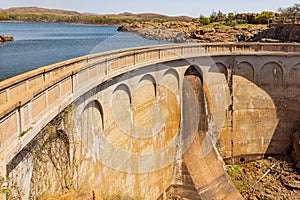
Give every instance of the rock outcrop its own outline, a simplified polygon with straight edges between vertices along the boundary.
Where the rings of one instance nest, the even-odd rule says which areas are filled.
[[[281,42],[300,42],[300,24],[275,24],[271,26],[271,28],[265,30],[256,35],[253,39],[253,41],[259,41],[269,39],[277,40]]]
[[[11,41],[15,40],[14,39],[12,36],[8,36],[0,35],[0,43]]]
[[[259,32],[266,29],[268,27],[260,25],[250,26],[250,25],[246,27],[242,26],[234,26],[234,27],[215,24],[214,26],[202,26],[195,22],[170,22],[160,23],[146,22],[144,23],[140,23],[126,24],[120,27],[119,27],[118,31],[132,32],[137,34],[148,39],[161,40],[179,43],[182,42],[235,42],[241,40],[245,41],[245,40],[249,39]]]
[[[275,24],[270,27],[264,25],[232,26],[228,26],[217,24],[213,24],[210,26],[202,26],[195,22],[174,22],[156,23],[150,22],[126,24],[118,28],[119,31],[126,31],[135,33],[139,35],[148,39],[161,40],[179,43],[184,42],[226,42],[249,41],[249,42],[256,41],[281,42],[300,42],[300,24]]]

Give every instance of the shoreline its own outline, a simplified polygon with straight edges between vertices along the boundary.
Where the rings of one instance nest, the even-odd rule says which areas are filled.
[[[166,22],[162,23],[150,22],[126,24],[119,26],[118,31],[123,32],[130,32],[148,39],[157,40],[161,40],[178,43],[193,42],[199,43],[234,42],[260,42],[283,43],[300,43],[299,33],[300,29],[300,24],[272,24],[266,25],[240,24],[233,26],[226,25],[218,23],[208,26],[203,26],[198,23],[192,22]]]
[[[95,26],[103,26],[118,27],[123,26],[119,24],[114,25],[104,24],[96,24],[80,23],[71,23],[55,22],[42,22],[44,21],[35,22],[31,21],[33,22],[25,21],[16,21],[11,20],[7,21],[0,21],[0,23],[43,23],[47,24],[45,23],[54,24],[62,24],[77,25]]]
[[[300,41],[287,38],[274,37],[274,27],[263,25],[243,24],[231,26],[220,24],[214,24],[211,26],[207,26],[199,25],[199,23],[193,22],[187,22],[173,21],[160,23],[156,22],[140,22],[120,24],[110,25],[112,24],[94,24],[74,22],[75,23],[53,22],[45,22],[41,21],[37,22],[19,21],[9,20],[0,22],[5,23],[42,23],[71,25],[92,26],[116,27],[118,32],[126,32],[140,36],[146,39],[178,43],[184,43],[188,42],[203,43],[228,42],[270,42],[275,43],[300,42]],[[11,35],[12,39],[2,41],[0,36],[0,43],[14,40]],[[269,36],[273,36],[273,38]]]
[[[147,39],[162,40],[178,43],[190,42],[203,43],[226,42],[250,42],[250,39],[259,33],[269,28],[264,25],[259,25],[229,26],[224,25],[220,24],[216,24],[212,26],[203,26],[196,22],[170,22],[160,23],[148,22],[146,23],[140,23],[126,24],[121,26],[117,31],[124,32],[130,32],[138,35],[143,37]]]

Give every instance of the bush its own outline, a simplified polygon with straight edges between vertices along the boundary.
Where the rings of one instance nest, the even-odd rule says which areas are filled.
[[[263,11],[263,12],[259,14],[259,15],[255,17],[255,21],[259,24],[267,24],[269,23],[269,19],[270,20],[274,17],[274,13],[270,11]]]
[[[202,18],[200,18],[199,23],[202,25],[208,25],[210,22],[210,18],[204,17]]]
[[[238,24],[237,20],[233,20],[230,22],[230,26],[236,26]]]

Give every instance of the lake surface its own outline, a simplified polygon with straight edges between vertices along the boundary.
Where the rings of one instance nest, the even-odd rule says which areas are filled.
[[[20,23],[0,22],[0,34],[13,36],[16,41],[4,43],[0,45],[0,81],[8,78],[40,67],[72,58],[99,52],[123,48],[160,44],[167,43],[165,42],[145,39],[130,33],[120,33],[116,31],[118,27],[102,26],[77,25],[45,23]]]

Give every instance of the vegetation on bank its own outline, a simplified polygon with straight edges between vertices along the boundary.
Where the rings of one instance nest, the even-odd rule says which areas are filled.
[[[159,22],[176,21],[180,21],[191,22],[194,18],[183,16],[173,17],[157,14],[148,13],[142,14],[134,14],[125,12],[121,14],[100,15],[92,14],[83,14],[75,12],[59,10],[55,10],[31,7],[27,8],[19,8],[0,10],[0,21],[10,21],[33,22],[39,22],[62,23],[71,23],[86,24],[109,25],[120,25],[124,23],[131,23],[140,22],[138,23],[147,22]]]
[[[260,13],[240,13],[236,14],[232,12],[225,14],[220,11],[216,12],[215,11],[208,17],[206,17],[202,15],[200,15],[199,19],[199,23],[202,25],[208,25],[212,23],[220,23],[226,25],[235,26],[238,24],[259,24],[280,23],[285,23],[287,22],[292,23],[296,23],[300,21],[300,4],[294,4],[293,6],[286,8],[279,8],[279,13],[275,13],[270,11],[264,11]]]
[[[289,199],[293,200],[299,199],[300,193],[300,185],[299,174],[300,170],[294,168],[295,161],[292,156],[279,156],[275,157],[269,157],[265,159],[249,162],[238,164],[231,165],[227,165],[227,171],[236,188],[240,192],[244,199],[249,199],[253,200],[264,199],[268,200],[275,199]]]
[[[225,14],[220,11],[214,12],[208,17],[200,15],[199,19],[194,19],[190,17],[183,16],[173,17],[157,14],[148,13],[142,14],[134,14],[126,12],[121,14],[109,15],[84,14],[73,11],[56,10],[52,9],[36,8],[37,7],[13,8],[0,10],[0,21],[11,21],[34,22],[70,23],[88,24],[107,25],[120,25],[126,23],[132,24],[132,23],[155,22],[161,23],[166,22],[174,21],[189,22],[199,20],[200,25],[208,25],[212,23],[218,23],[226,25],[234,26],[238,24],[267,24],[271,22],[299,22],[300,18],[300,4],[294,4],[293,6],[286,8],[280,8],[278,14],[270,11],[264,11],[260,13],[234,13],[232,12]]]

